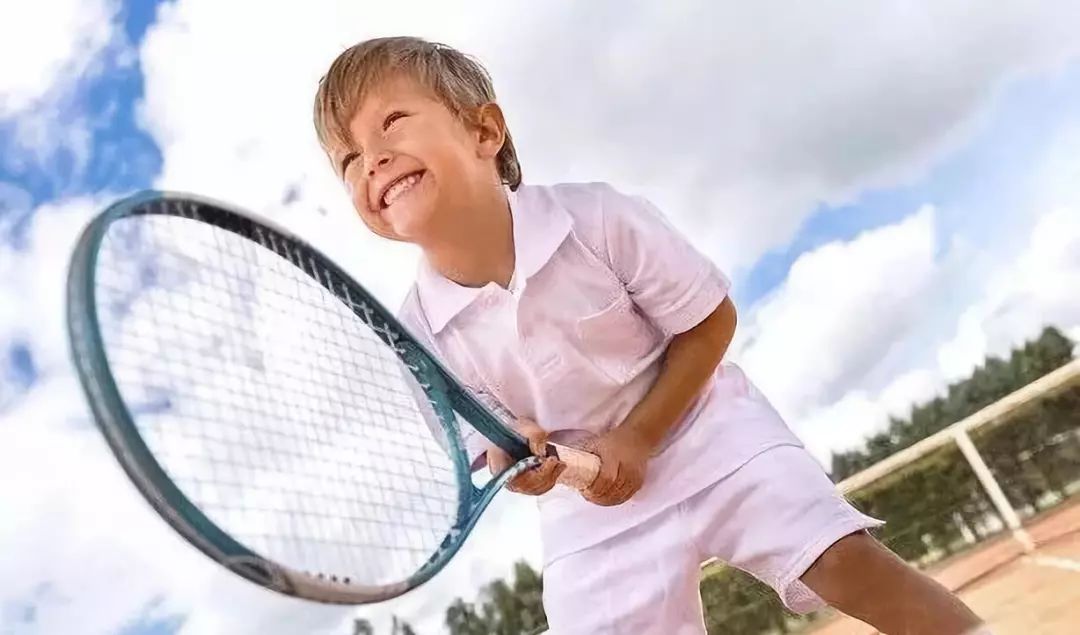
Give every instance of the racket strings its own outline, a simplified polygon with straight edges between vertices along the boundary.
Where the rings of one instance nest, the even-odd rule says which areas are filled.
[[[336,291],[348,286],[272,234],[263,234],[260,244],[212,226],[172,216],[145,215],[114,222],[99,254],[96,296],[109,363],[142,436],[173,481],[217,525],[263,556],[296,569],[331,573],[367,584],[386,584],[404,579],[435,553],[457,516],[458,486],[452,463],[434,429],[429,428],[395,351],[378,336],[376,319],[360,320],[345,303],[314,280],[305,270]],[[393,332],[382,332],[393,343]]]
[[[346,413],[339,407],[332,410],[324,410],[321,414],[334,415],[328,426],[335,431],[360,437],[360,433],[344,419]],[[213,372],[217,367],[208,356],[187,360],[189,371]],[[418,467],[431,467],[429,461],[411,452],[400,454],[399,459],[413,463]],[[420,451],[426,451],[430,448],[419,440],[412,442],[406,440],[398,444],[403,448]],[[129,347],[133,352],[139,352],[147,355],[168,354],[155,348],[143,348],[136,344]],[[286,433],[277,428],[259,428],[267,434],[292,438],[297,433]],[[325,397],[323,393],[317,394],[299,387],[293,390],[297,393],[314,399]],[[283,372],[279,374],[282,378],[299,381],[305,379],[301,374]],[[243,403],[226,394],[220,407],[227,410],[232,403]],[[344,374],[332,370],[327,372],[343,381],[349,380]],[[398,416],[406,416],[408,412],[407,404],[401,404],[401,408],[397,412]],[[148,377],[160,376],[161,372],[146,368]],[[373,404],[360,394],[357,398],[365,405]],[[338,404],[324,403],[319,407],[328,408]],[[178,328],[179,332],[194,334],[194,331]],[[209,437],[214,437],[214,432],[209,428],[205,434]],[[319,429],[301,431],[318,435]],[[121,368],[125,361],[121,359],[115,365]],[[319,436],[312,436],[312,440],[317,440]],[[237,443],[242,443],[243,439],[237,439]],[[384,407],[393,407],[393,403]]]

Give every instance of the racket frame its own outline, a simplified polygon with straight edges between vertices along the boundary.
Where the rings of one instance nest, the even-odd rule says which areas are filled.
[[[82,232],[70,262],[67,283],[67,317],[69,342],[74,363],[96,424],[126,474],[157,513],[193,546],[237,575],[276,592],[323,603],[366,604],[394,598],[430,580],[456,554],[494,496],[510,479],[540,463],[520,434],[506,426],[479,401],[374,298],[329,258],[287,229],[265,219],[255,219],[229,205],[209,198],[185,193],[148,190],[119,200],[97,216]],[[145,443],[111,373],[100,329],[95,294],[97,256],[110,225],[120,219],[140,215],[162,215],[198,220],[249,239],[287,259],[342,302],[396,352],[423,389],[447,436],[459,488],[458,508],[454,524],[435,553],[416,572],[394,585],[363,586],[345,578],[298,571],[262,556],[230,536],[195,506],[170,478]],[[454,411],[515,461],[511,466],[478,489],[474,483]],[[595,457],[574,449],[551,445],[557,456],[585,455],[583,469],[595,475]],[[263,228],[279,246],[252,239],[252,231]],[[191,208],[190,216],[164,210],[179,205]],[[220,218],[210,221],[203,212],[207,208]],[[321,279],[320,268],[333,276],[328,280]]]

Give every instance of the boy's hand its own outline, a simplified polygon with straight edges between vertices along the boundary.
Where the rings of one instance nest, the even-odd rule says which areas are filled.
[[[643,485],[647,464],[653,448],[640,434],[626,426],[619,426],[587,442],[582,448],[599,456],[601,465],[600,471],[592,485],[581,493],[585,499],[597,505],[608,506],[618,505],[630,499]]]
[[[543,459],[540,465],[524,472],[509,481],[507,486],[512,492],[536,496],[546,493],[555,485],[559,475],[567,466],[560,461],[551,457]],[[547,432],[530,419],[518,419],[513,428],[528,439],[530,447],[535,454],[543,455],[548,436]],[[509,467],[514,461],[500,448],[493,446],[487,450],[487,459],[492,475],[497,474]]]

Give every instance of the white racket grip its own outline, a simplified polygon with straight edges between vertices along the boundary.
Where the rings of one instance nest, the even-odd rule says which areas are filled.
[[[586,451],[555,443],[547,443],[547,455],[558,459],[566,465],[558,478],[559,483],[580,491],[588,488],[598,475],[600,468],[600,460],[598,456]]]

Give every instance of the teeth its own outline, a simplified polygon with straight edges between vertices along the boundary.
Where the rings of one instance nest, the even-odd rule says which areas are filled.
[[[396,200],[415,185],[422,177],[418,174],[414,174],[397,181],[386,191],[383,197],[383,205],[386,207],[390,206]]]

